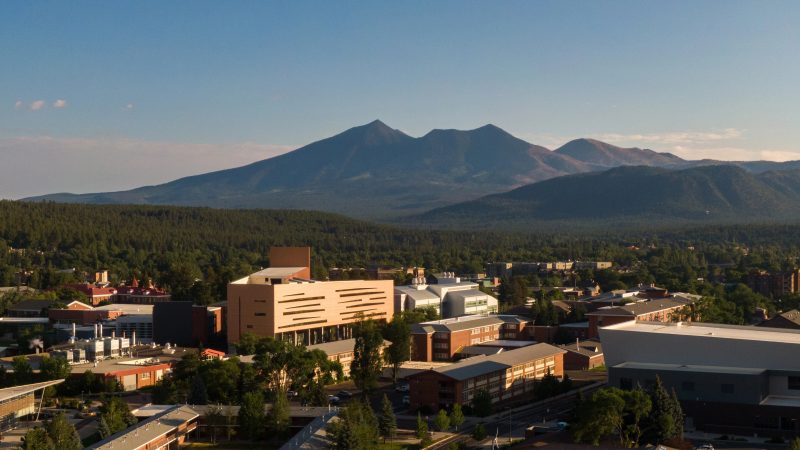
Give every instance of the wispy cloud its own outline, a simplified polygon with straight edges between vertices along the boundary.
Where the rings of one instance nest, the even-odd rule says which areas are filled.
[[[24,105],[22,101],[21,100],[17,100],[14,105],[14,108],[18,110],[19,109],[21,109]]]
[[[30,108],[32,111],[36,111],[42,109],[45,105],[45,101],[43,100],[36,100],[31,103]]]
[[[58,109],[65,108],[67,105],[67,101],[63,99],[57,99],[57,100],[53,102],[52,107]]]
[[[132,110],[134,109],[134,105],[133,103],[129,103],[125,105],[124,109],[127,110]]]
[[[155,141],[113,137],[89,138],[67,138],[47,136],[14,136],[0,139],[0,152],[3,156],[4,164],[0,165],[0,198],[18,198],[56,192],[73,192],[78,193],[122,190],[146,185],[162,183],[186,176],[243,165],[282,154],[295,148],[294,146],[244,142],[213,144]],[[18,167],[27,167],[24,172]]]
[[[724,129],[701,132],[695,131],[675,131],[662,133],[646,134],[629,134],[607,133],[600,134],[592,137],[610,143],[641,143],[651,145],[678,145],[697,144],[713,142],[737,140],[743,136],[744,131],[734,128],[726,128]]]

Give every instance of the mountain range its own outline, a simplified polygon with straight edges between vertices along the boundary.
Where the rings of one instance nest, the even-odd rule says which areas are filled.
[[[678,170],[699,166],[733,165],[738,167],[737,176],[800,168],[800,162],[777,163],[762,161],[746,162],[688,161],[671,154],[636,148],[623,148],[591,139],[576,139],[553,151],[522,140],[491,124],[472,130],[433,130],[421,137],[412,137],[377,120],[278,156],[236,168],[187,177],[163,184],[116,192],[81,194],[60,193],[30,198],[25,200],[109,204],[163,204],[228,208],[282,208],[329,211],[362,218],[387,220],[407,216],[427,218],[457,214],[458,208],[470,208],[486,201],[518,202],[523,194],[542,195],[553,187],[562,188],[589,180],[596,183],[605,178],[611,182],[621,175],[647,174],[668,178],[668,171],[649,172],[641,169],[604,172],[622,166],[647,166]],[[543,208],[554,208],[551,216],[563,215],[555,197],[552,201],[539,200],[525,211],[541,215]],[[617,194],[608,193],[596,199],[611,207],[620,201]],[[719,170],[718,177],[734,176],[727,167]],[[601,195],[601,191],[584,186],[586,195]],[[700,188],[699,180],[690,182]],[[501,197],[485,197],[494,193]],[[586,175],[563,178],[575,174]]]
[[[800,170],[762,172],[757,174],[733,165],[712,165],[675,170],[642,166],[623,166],[606,171],[564,176],[521,187],[507,192],[433,210],[406,220],[420,224],[439,227],[478,228],[517,228],[550,222],[590,224],[637,222],[650,221],[654,224],[673,223],[742,223],[768,221],[781,221],[800,218]]]

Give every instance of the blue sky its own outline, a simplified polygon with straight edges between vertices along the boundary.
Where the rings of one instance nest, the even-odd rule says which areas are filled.
[[[421,135],[433,128],[472,129],[491,122],[526,140],[554,148],[575,137],[594,137],[619,145],[647,147],[691,158],[800,160],[800,2],[724,1],[668,1],[346,2],[269,2],[139,1],[1,2],[0,16],[0,197],[12,198],[58,191],[82,192],[123,189],[263,159],[377,118],[410,134]]]

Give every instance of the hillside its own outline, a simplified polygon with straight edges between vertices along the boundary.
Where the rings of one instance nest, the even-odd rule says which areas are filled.
[[[609,168],[618,166],[631,165],[663,166],[682,163],[684,160],[670,153],[658,153],[652,150],[635,148],[623,148],[593,139],[586,139],[582,138],[571,141],[554,151],[559,154],[568,156],[586,163]]]
[[[408,220],[422,225],[461,228],[515,227],[559,221],[585,225],[591,223],[657,222],[662,223],[746,223],[756,221],[782,221],[800,217],[800,173],[793,171],[769,172],[754,175],[739,167],[719,165],[673,170],[639,166],[621,167],[606,171],[561,177],[521,187],[506,193],[492,195],[476,200],[433,210]]]
[[[598,146],[606,157],[598,158],[590,151],[571,152],[569,144],[555,152],[519,139],[491,124],[472,130],[434,130],[419,138],[414,138],[379,121],[375,121],[279,156],[237,168],[183,178],[168,183],[119,192],[84,194],[54,194],[28,199],[100,204],[146,204],[204,206],[226,208],[282,208],[316,210],[341,213],[361,218],[381,218],[412,214],[505,191],[520,186],[560,176],[604,169],[611,165],[627,164],[662,165],[667,157],[649,150],[623,149],[591,140],[589,146]]]

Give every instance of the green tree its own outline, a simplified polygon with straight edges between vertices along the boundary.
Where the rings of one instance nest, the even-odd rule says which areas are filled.
[[[571,428],[573,439],[578,443],[589,443],[596,446],[600,444],[600,440],[620,429],[622,425],[625,401],[615,390],[605,389],[600,389],[593,394],[591,398],[581,402],[579,407],[575,412],[575,420]]]
[[[331,421],[328,425],[326,431],[331,438],[332,443],[331,446],[334,450],[371,450],[377,447],[379,442],[378,425],[377,419],[368,404],[358,401],[351,401],[345,409],[339,413],[339,421]]]
[[[13,359],[12,367],[14,372],[14,381],[15,385],[31,384],[33,375],[33,370],[27,358],[23,356],[18,356]]]
[[[454,426],[457,432],[459,426],[463,425],[465,418],[462,409],[461,404],[455,403],[450,414],[450,423]]]
[[[40,362],[40,371],[41,375],[44,380],[49,380],[66,379],[71,372],[71,370],[68,362],[63,358],[43,357]]]
[[[473,414],[479,417],[484,417],[488,416],[492,414],[492,403],[491,396],[488,391],[482,389],[475,392],[475,393],[471,403]]]
[[[386,361],[392,368],[392,372],[393,382],[397,383],[397,375],[400,365],[404,362],[410,360],[410,352],[411,342],[410,327],[400,315],[395,315],[391,322],[386,327],[384,333],[385,339],[392,343],[384,350],[384,357]]]
[[[275,395],[275,399],[267,416],[267,430],[271,433],[281,436],[285,435],[289,428],[290,424],[290,417],[289,404],[286,391],[278,390]]]
[[[359,322],[354,326],[353,335],[355,339],[354,354],[351,364],[350,374],[356,387],[361,390],[363,399],[367,399],[370,393],[377,387],[377,383],[383,368],[381,353],[381,348],[383,344],[383,338],[376,324],[373,320],[365,320]]]
[[[98,423],[98,433],[101,439],[105,439],[106,438],[112,434],[108,424],[103,416],[101,416]]]
[[[206,389],[206,385],[201,376],[198,374],[192,378],[191,390],[189,394],[188,402],[193,405],[206,405],[208,402],[208,394]]]
[[[668,439],[679,437],[682,433],[682,420],[676,423],[676,406],[673,401],[673,399],[664,386],[661,379],[657,376],[656,381],[649,394],[651,399],[652,407],[652,412],[649,416],[645,425],[646,435],[647,440],[651,442],[663,442]],[[676,404],[679,411],[680,405]]]
[[[431,438],[428,426],[426,421],[422,419],[421,413],[418,414],[415,436],[420,440],[420,447],[425,447],[430,444]]]
[[[548,370],[544,377],[536,384],[535,389],[535,394],[537,398],[542,399],[551,397],[560,393],[561,387],[558,379],[553,375]]]
[[[481,441],[486,438],[487,434],[485,427],[483,423],[478,423],[474,429],[472,435],[473,439],[480,442]]]
[[[55,448],[52,440],[45,429],[37,427],[27,431],[22,440],[22,450],[54,450]]]
[[[438,411],[435,421],[436,429],[441,432],[447,431],[450,427],[450,418],[446,411],[443,408]]]
[[[380,434],[384,439],[384,443],[388,439],[392,439],[397,428],[397,422],[396,417],[393,411],[393,405],[385,393],[382,400],[382,409],[381,414],[378,418],[378,423]]]
[[[789,445],[789,450],[800,450],[800,437],[797,437],[792,440]]]
[[[133,416],[127,403],[118,397],[110,397],[104,401],[100,409],[101,418],[104,419],[111,434],[121,431],[137,423],[137,419]]]
[[[52,419],[46,426],[47,433],[53,443],[54,447],[59,450],[81,450],[83,446],[75,426],[70,423],[62,411]]]
[[[264,428],[265,419],[264,408],[264,400],[261,392],[249,392],[244,395],[242,401],[239,413],[239,423],[241,432],[247,439],[254,440],[258,439]]]

